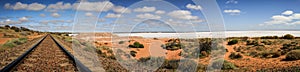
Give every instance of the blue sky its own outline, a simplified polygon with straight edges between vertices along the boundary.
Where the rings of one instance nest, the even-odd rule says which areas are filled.
[[[51,0],[47,1],[41,0],[0,0],[0,25],[10,25],[27,27],[31,29],[43,31],[72,31],[72,27],[78,30],[86,30],[91,31],[93,30],[101,32],[118,31],[168,31],[172,30],[179,31],[209,31],[209,27],[204,16],[201,11],[206,10],[200,5],[196,5],[193,1],[185,0],[150,0],[146,1],[124,0],[112,0],[108,1],[92,0]],[[299,9],[300,0],[217,0],[221,13],[223,16],[226,30],[299,30],[300,26],[300,7]]]

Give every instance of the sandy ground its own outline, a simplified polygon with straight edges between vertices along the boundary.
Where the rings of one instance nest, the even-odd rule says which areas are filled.
[[[10,38],[0,38],[0,44],[3,44],[12,39]]]
[[[113,47],[123,48],[127,48],[127,46],[134,43],[134,42],[138,42],[144,45],[144,48],[131,48],[128,50],[132,51],[136,51],[137,53],[135,58],[138,59],[144,57],[151,57],[149,56],[158,57],[165,57],[167,59],[171,60],[176,59],[180,59],[179,52],[180,54],[181,50],[176,50],[172,51],[163,49],[161,46],[163,44],[168,43],[166,42],[170,39],[166,38],[157,39],[149,38],[133,37],[129,37],[129,39],[126,37],[122,38],[118,38],[114,40],[113,41],[117,42],[114,44],[113,45],[111,37],[105,36],[101,36],[103,37],[96,37],[95,40],[96,40],[95,43],[96,46],[110,46],[110,47],[114,45],[115,46]],[[125,42],[124,45],[119,45],[118,43],[119,41],[123,41]]]
[[[232,52],[237,52],[233,49],[235,45],[236,46],[240,46],[245,44],[244,43],[233,45],[227,45],[227,42],[224,42],[224,44],[228,50],[225,55],[225,60],[226,60],[235,64],[237,67],[242,68],[246,68],[252,70],[264,69],[271,68],[282,68],[296,66],[300,66],[300,60],[292,61],[282,61],[285,57],[285,55],[283,55],[277,58],[256,58],[242,54],[243,58],[239,59],[235,59],[233,60],[229,58],[229,56],[231,53]],[[157,39],[149,38],[131,37],[128,39],[124,39],[125,43],[124,45],[116,45],[116,47],[121,46],[126,46],[126,48],[129,44],[133,44],[134,42],[138,42],[144,45],[145,48],[131,48],[129,49],[137,52],[137,53],[135,58],[138,59],[143,57],[156,56],[164,56],[169,60],[180,59],[179,52],[180,54],[181,50],[176,50],[172,51],[161,48],[161,45],[167,43],[167,41],[170,39],[166,38],[161,38]],[[108,38],[105,37],[101,38],[97,38],[95,43],[99,45],[97,46],[112,46],[114,45],[111,40],[111,38]],[[210,63],[210,58],[208,57],[204,57],[206,58],[200,58],[198,62],[202,64],[206,65]],[[282,45],[277,45],[279,46],[267,46],[270,47],[277,47]],[[130,42],[127,41],[130,40]],[[117,44],[119,43],[114,43]]]

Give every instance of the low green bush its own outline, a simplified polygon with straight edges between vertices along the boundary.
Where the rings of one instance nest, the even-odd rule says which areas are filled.
[[[137,61],[141,62],[145,62],[151,59],[149,58],[151,57],[142,57]]]
[[[135,57],[137,52],[135,51],[130,51],[130,55],[134,57]]]
[[[244,57],[239,53],[234,53],[234,52],[230,54],[229,58],[232,59],[239,59]]]
[[[287,34],[283,36],[283,39],[294,39],[295,37],[294,36],[290,34]]]
[[[16,46],[14,43],[10,42],[7,42],[1,46],[4,48],[12,48]]]
[[[296,46],[295,49],[300,49],[300,46]]]
[[[259,45],[258,41],[256,41],[248,40],[246,44],[249,45],[255,45],[255,46]]]
[[[233,45],[238,43],[238,40],[234,40],[236,39],[230,41],[229,40],[228,45]]]
[[[276,58],[282,55],[281,54],[280,52],[263,52],[261,53],[260,54],[261,58]]]
[[[3,48],[12,48],[18,45],[19,45],[23,44],[27,42],[27,38],[17,38],[19,39],[14,39],[9,41],[2,45]]]
[[[264,40],[264,41],[261,42],[264,43],[266,45],[271,45],[272,43],[273,42],[269,41]]]
[[[126,42],[124,41],[119,41],[119,44],[124,44]]]
[[[225,60],[220,59],[215,61],[214,61],[212,65],[213,68],[221,68],[223,70],[236,69],[238,68],[232,63]]]
[[[182,44],[175,42],[170,42],[168,43],[167,43],[163,46],[161,46],[165,48],[163,49],[172,50],[177,50],[182,48]]]
[[[129,45],[128,47],[133,48],[144,48],[144,45],[139,43],[140,42],[134,42],[134,44],[133,45]]]

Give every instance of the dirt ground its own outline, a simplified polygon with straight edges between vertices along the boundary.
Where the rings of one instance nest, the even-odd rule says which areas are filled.
[[[0,44],[3,44],[12,39],[10,38],[0,38]]]
[[[242,42],[234,45],[227,45],[227,42],[229,41],[225,41],[224,44],[228,52],[225,53],[225,60],[226,60],[236,65],[238,68],[243,69],[243,68],[254,71],[262,69],[276,69],[289,67],[300,66],[300,60],[292,61],[283,61],[281,60],[285,59],[285,55],[282,55],[278,57],[274,58],[265,58],[253,57],[248,55],[242,54],[241,52],[237,52],[234,48],[235,47],[243,46],[247,47],[246,44],[246,42]],[[149,38],[133,37],[129,37],[129,39],[119,39],[125,42],[124,45],[118,45],[118,42],[120,41],[111,41],[111,38],[96,38],[96,44],[98,44],[98,46],[109,46],[122,47],[127,46],[134,43],[134,42],[138,42],[144,45],[144,48],[131,48],[129,49],[137,52],[137,53],[135,58],[138,59],[143,57],[156,56],[165,56],[167,60],[174,60],[182,58],[183,57],[179,56],[180,52],[183,50],[180,50],[182,49],[170,51],[172,50],[166,50],[161,47],[162,44],[166,44],[169,39],[170,38]],[[277,50],[281,48],[282,48],[282,44],[287,43],[289,43],[289,41],[282,40],[284,41],[278,40],[277,44],[276,42],[275,44],[276,40],[273,45],[265,45],[266,49],[273,50],[271,49]],[[244,58],[238,59],[230,59],[229,56],[232,52],[240,53],[241,53],[242,57]],[[199,58],[198,62],[205,65],[211,63],[209,57]],[[269,40],[272,41],[274,40]]]

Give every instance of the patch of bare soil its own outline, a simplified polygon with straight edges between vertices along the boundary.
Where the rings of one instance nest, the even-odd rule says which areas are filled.
[[[12,39],[10,38],[0,38],[0,44],[4,44],[8,41]]]

